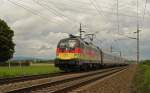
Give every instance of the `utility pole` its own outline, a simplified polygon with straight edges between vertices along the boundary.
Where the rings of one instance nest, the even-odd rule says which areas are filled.
[[[137,33],[136,31],[137,37],[137,63],[139,63],[139,56],[140,58],[139,53],[139,38],[140,40],[139,35],[139,30],[140,32],[139,27],[139,13],[138,15],[139,4],[138,0],[137,1]]]
[[[136,31],[137,37],[137,63],[139,63],[140,58],[139,60],[140,56],[139,53],[140,55],[139,49],[140,51],[139,44],[139,39],[140,41],[139,33],[140,31],[138,26],[137,29],[137,33]]]
[[[80,28],[79,29],[80,35],[80,39],[82,39],[82,33],[86,31],[83,31],[82,28],[82,24],[80,22]]]

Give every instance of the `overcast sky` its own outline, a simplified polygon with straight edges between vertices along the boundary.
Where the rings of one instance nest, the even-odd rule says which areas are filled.
[[[15,50],[15,56],[39,57],[40,58],[55,58],[55,52],[58,41],[63,38],[68,37],[68,34],[73,34],[78,35],[79,25],[80,21],[83,25],[83,29],[88,33],[96,33],[94,41],[95,44],[103,49],[104,51],[109,52],[110,50],[110,46],[112,45],[114,51],[122,51],[122,53],[125,58],[134,59],[136,58],[136,40],[127,38],[118,34],[123,34],[132,37],[136,37],[135,31],[137,30],[137,20],[136,15],[137,11],[137,0],[118,0],[118,22],[117,20],[117,0],[0,0],[0,18],[6,21],[10,27],[14,30],[15,35],[14,37],[14,41],[16,45]],[[146,0],[139,0],[139,23],[141,31],[140,34],[140,51],[141,59],[146,59],[150,58],[150,39],[149,37],[150,33],[149,28],[150,30],[150,5],[149,0],[146,5],[146,9],[144,9]],[[114,54],[118,55],[120,53],[114,52]],[[119,32],[118,29],[118,24],[119,22]],[[144,16],[143,18],[143,14],[145,14]]]

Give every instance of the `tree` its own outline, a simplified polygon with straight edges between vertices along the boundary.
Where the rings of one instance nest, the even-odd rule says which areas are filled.
[[[0,62],[5,62],[13,57],[13,55],[15,50],[14,49],[15,45],[13,41],[14,31],[10,29],[10,28],[5,21],[4,21],[0,19]]]

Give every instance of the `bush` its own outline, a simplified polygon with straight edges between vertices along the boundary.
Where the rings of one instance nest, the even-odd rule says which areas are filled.
[[[141,62],[142,64],[149,65],[150,67],[150,60],[145,60]]]

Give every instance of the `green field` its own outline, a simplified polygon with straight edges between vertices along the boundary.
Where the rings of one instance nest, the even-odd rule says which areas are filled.
[[[135,81],[134,84],[135,82],[134,86],[135,84],[135,89],[136,93],[150,93],[150,61],[146,61],[146,62],[140,64],[138,68],[138,70],[135,77]]]
[[[57,68],[53,66],[55,65],[43,65],[39,66],[41,65],[36,66],[38,65],[34,66],[20,67],[19,66],[17,67],[9,67],[11,68],[7,67],[0,67],[0,78],[9,77],[21,76],[26,75],[33,75],[40,74],[55,73],[59,72],[61,71]]]

